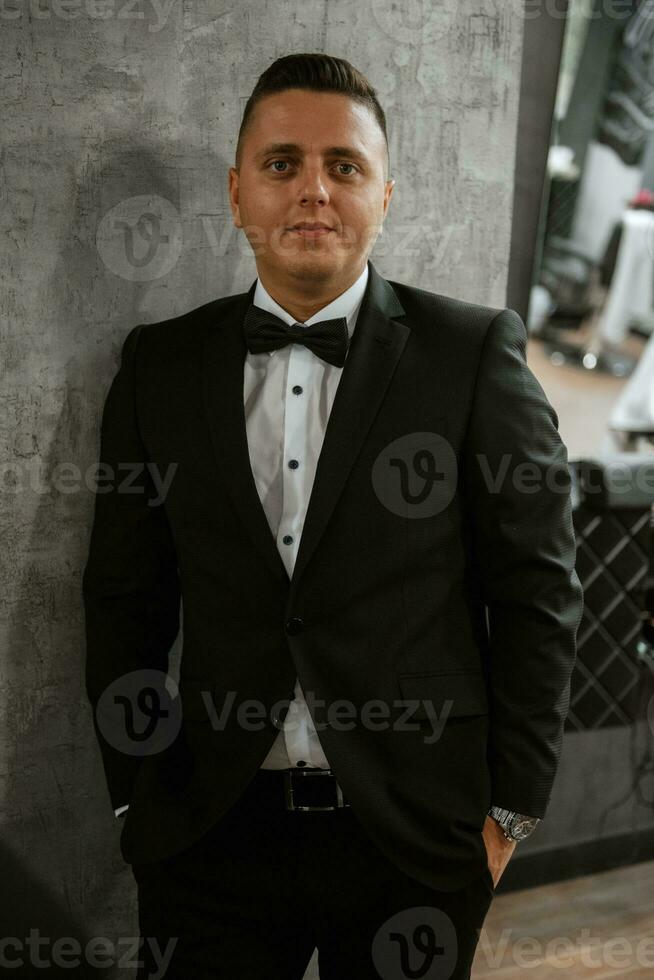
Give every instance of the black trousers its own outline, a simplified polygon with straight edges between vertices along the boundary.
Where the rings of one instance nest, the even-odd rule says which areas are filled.
[[[261,770],[236,804],[195,844],[174,856],[155,863],[132,866],[138,889],[140,946],[138,979],[208,980],[301,980],[317,946],[320,980],[402,980],[411,976],[431,980],[463,980],[468,979],[481,928],[495,891],[489,869],[463,889],[452,892],[438,892],[402,873],[371,841],[350,807],[329,811],[287,811],[281,804],[279,775]]]

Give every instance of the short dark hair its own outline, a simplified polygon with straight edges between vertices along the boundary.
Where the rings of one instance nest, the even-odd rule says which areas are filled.
[[[378,100],[376,92],[366,77],[345,59],[321,53],[296,53],[278,58],[261,74],[246,104],[239,131],[236,152],[236,166],[240,166],[243,138],[255,106],[264,96],[292,89],[302,89],[323,92],[333,92],[345,95],[369,108],[374,115],[385,139],[387,155],[387,168],[390,173],[390,158],[385,114]]]

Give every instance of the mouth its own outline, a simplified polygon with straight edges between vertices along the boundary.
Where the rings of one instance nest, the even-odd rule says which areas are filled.
[[[290,232],[298,235],[304,238],[311,239],[316,239],[325,237],[334,230],[330,227],[323,224],[315,223],[303,223],[288,229]]]

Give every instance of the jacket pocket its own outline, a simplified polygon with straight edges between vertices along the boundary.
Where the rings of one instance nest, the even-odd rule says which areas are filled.
[[[483,673],[473,670],[451,670],[416,674],[412,673],[402,673],[398,675],[398,683],[403,699],[419,702],[413,711],[412,717],[428,719],[445,711],[446,718],[489,714],[487,687]]]

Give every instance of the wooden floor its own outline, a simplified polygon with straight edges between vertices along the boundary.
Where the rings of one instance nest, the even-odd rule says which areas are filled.
[[[472,972],[472,980],[516,980],[527,977],[531,980],[573,980],[629,977],[629,980],[651,980],[654,976],[654,861],[614,870],[495,896],[481,932]]]

